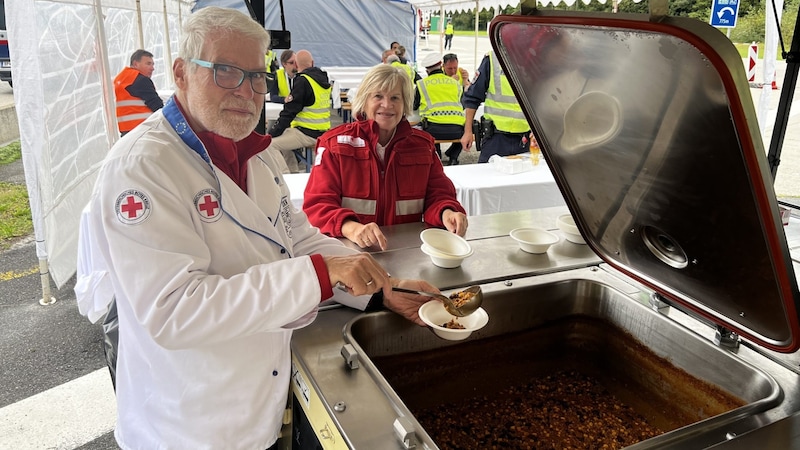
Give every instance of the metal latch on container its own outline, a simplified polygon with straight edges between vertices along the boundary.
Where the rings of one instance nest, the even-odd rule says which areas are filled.
[[[737,350],[740,344],[740,340],[738,334],[724,327],[718,325],[715,332],[714,343],[719,346],[732,350]]]
[[[419,443],[412,424],[408,418],[404,417],[398,417],[393,423],[393,428],[396,435],[402,443],[404,449],[411,449],[416,448]]]
[[[341,353],[346,363],[350,369],[356,369],[360,367],[358,354],[352,344],[346,344],[341,348]]]
[[[649,298],[649,302],[653,310],[654,310],[663,314],[667,314],[670,305],[666,302],[660,294],[656,292],[652,292]]]

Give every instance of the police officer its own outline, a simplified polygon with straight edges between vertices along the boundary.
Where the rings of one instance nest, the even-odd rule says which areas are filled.
[[[465,120],[464,131],[461,141],[463,147],[469,149],[474,141],[473,122],[478,106],[484,102],[484,114],[481,120],[482,124],[479,163],[486,163],[492,155],[505,156],[529,152],[530,138],[530,127],[493,51],[490,51],[483,59],[478,69],[476,78],[461,98],[465,111]]]
[[[458,81],[444,73],[442,69],[442,58],[440,53],[433,53],[426,56],[422,62],[426,69],[428,76],[417,82],[417,88],[414,103],[414,109],[419,111],[423,129],[437,139],[460,139],[464,132],[465,115],[461,102],[462,89]],[[457,165],[462,148],[461,142],[451,144],[445,154],[450,158],[446,165]],[[441,158],[440,144],[436,144],[436,150]]]

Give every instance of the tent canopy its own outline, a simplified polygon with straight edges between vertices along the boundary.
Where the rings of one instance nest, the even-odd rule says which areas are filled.
[[[409,60],[414,60],[416,31],[415,10],[410,1],[402,0],[285,0],[283,13],[286,29],[291,32],[293,50],[305,49],[311,52],[317,66],[372,66],[380,61],[382,51],[388,48],[393,40],[406,47]],[[265,0],[265,29],[282,30],[280,0]],[[233,8],[249,13],[243,0],[197,0],[194,10],[209,6],[221,6]]]

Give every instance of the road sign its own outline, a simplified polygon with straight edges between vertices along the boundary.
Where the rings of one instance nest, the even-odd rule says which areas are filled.
[[[738,14],[739,0],[714,0],[712,7],[710,22],[709,22],[712,26],[722,28],[733,28],[735,27]]]

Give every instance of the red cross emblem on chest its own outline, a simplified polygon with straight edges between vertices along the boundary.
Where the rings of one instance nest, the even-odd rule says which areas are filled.
[[[206,222],[213,222],[219,219],[222,214],[222,210],[219,199],[219,195],[214,189],[203,189],[195,195],[194,200],[195,208],[201,219]]]

